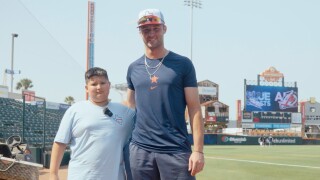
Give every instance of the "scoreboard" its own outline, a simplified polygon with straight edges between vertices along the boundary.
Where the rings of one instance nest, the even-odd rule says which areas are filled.
[[[254,123],[291,123],[291,119],[292,117],[291,112],[252,112],[252,119]]]

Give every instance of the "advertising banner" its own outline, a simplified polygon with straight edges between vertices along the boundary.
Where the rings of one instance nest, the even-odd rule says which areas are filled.
[[[71,105],[63,104],[59,104],[59,110],[67,110],[70,106]]]
[[[255,128],[258,129],[286,129],[290,128],[290,124],[286,124],[272,123],[255,123]]]
[[[215,134],[205,134],[204,137],[204,144],[207,145],[259,145],[258,136],[237,136],[233,135]],[[272,141],[272,145],[301,145],[302,143],[302,138],[300,137],[296,137],[276,136],[278,137],[273,137]],[[192,134],[189,134],[188,137],[189,141],[193,144],[193,138]]]
[[[255,124],[253,123],[242,123],[242,128],[249,129],[253,129],[255,126]]]
[[[217,143],[217,134],[204,134],[204,145],[216,145]],[[188,134],[188,138],[190,143],[193,144],[193,138],[192,134]]]
[[[0,97],[7,98],[8,98],[8,88],[9,87],[5,86],[0,85]]]
[[[64,111],[68,109],[70,106],[71,105],[57,103],[53,102],[46,102],[46,109],[62,110]],[[35,105],[39,108],[42,108],[44,103],[44,101],[36,101],[34,105]]]
[[[198,87],[199,95],[206,95],[217,96],[217,88],[215,87],[202,87],[200,86]]]
[[[298,88],[294,87],[284,87],[266,86],[246,85],[246,93],[245,91],[246,97],[245,109],[247,112],[256,111],[270,111],[291,112],[298,112]]]
[[[46,108],[49,109],[53,109],[58,110],[60,105],[59,103],[52,102],[48,102],[47,100],[46,104]]]
[[[225,135],[219,134],[217,138],[218,138],[217,141],[218,145],[258,145],[259,143],[258,138],[259,140],[259,137],[247,136],[241,136]],[[302,138],[300,137],[273,137],[272,144],[275,145],[301,145],[302,143]]]

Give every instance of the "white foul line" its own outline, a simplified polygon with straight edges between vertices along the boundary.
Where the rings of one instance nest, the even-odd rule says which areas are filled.
[[[218,159],[223,160],[232,161],[247,162],[252,163],[267,164],[271,165],[284,166],[296,167],[309,168],[316,169],[320,169],[320,167],[309,166],[297,165],[286,164],[274,163],[267,162],[257,161],[245,160],[233,159],[227,158],[211,157],[207,157],[206,155],[205,159]]]

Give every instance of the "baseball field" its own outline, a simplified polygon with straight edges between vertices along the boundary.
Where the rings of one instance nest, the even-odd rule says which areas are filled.
[[[320,145],[304,145],[306,146],[301,145],[297,146],[293,145],[285,146],[286,145],[276,146],[268,146],[262,147],[258,146],[220,146],[215,145],[211,146],[205,146],[204,153],[205,151],[205,168],[201,173],[197,175],[197,180],[260,180],[312,180],[320,178]]]
[[[222,145],[224,146],[213,145],[211,146],[205,146],[204,150],[205,156],[205,168],[201,173],[197,175],[197,180],[312,180],[319,179],[320,175],[320,145],[296,145],[267,146],[263,147],[251,145],[244,146],[244,145],[239,146],[235,145],[230,146]],[[67,167],[63,166],[59,172],[61,180],[66,180]],[[40,180],[46,180],[49,176],[47,168],[40,171]]]

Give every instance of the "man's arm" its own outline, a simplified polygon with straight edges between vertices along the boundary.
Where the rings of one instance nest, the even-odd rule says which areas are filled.
[[[186,99],[189,116],[193,137],[194,142],[194,146],[193,151],[189,159],[189,171],[191,171],[191,175],[194,176],[202,170],[204,166],[204,156],[203,152],[204,134],[204,126],[201,111],[200,103],[199,101],[198,88],[194,87],[189,87],[184,89],[185,93],[185,97]]]
[[[58,173],[59,168],[62,160],[63,155],[67,145],[62,143],[54,142],[52,149],[50,164],[50,180],[59,180]]]
[[[135,107],[135,91],[128,88],[127,93],[127,100],[126,105],[129,107],[134,109]]]

